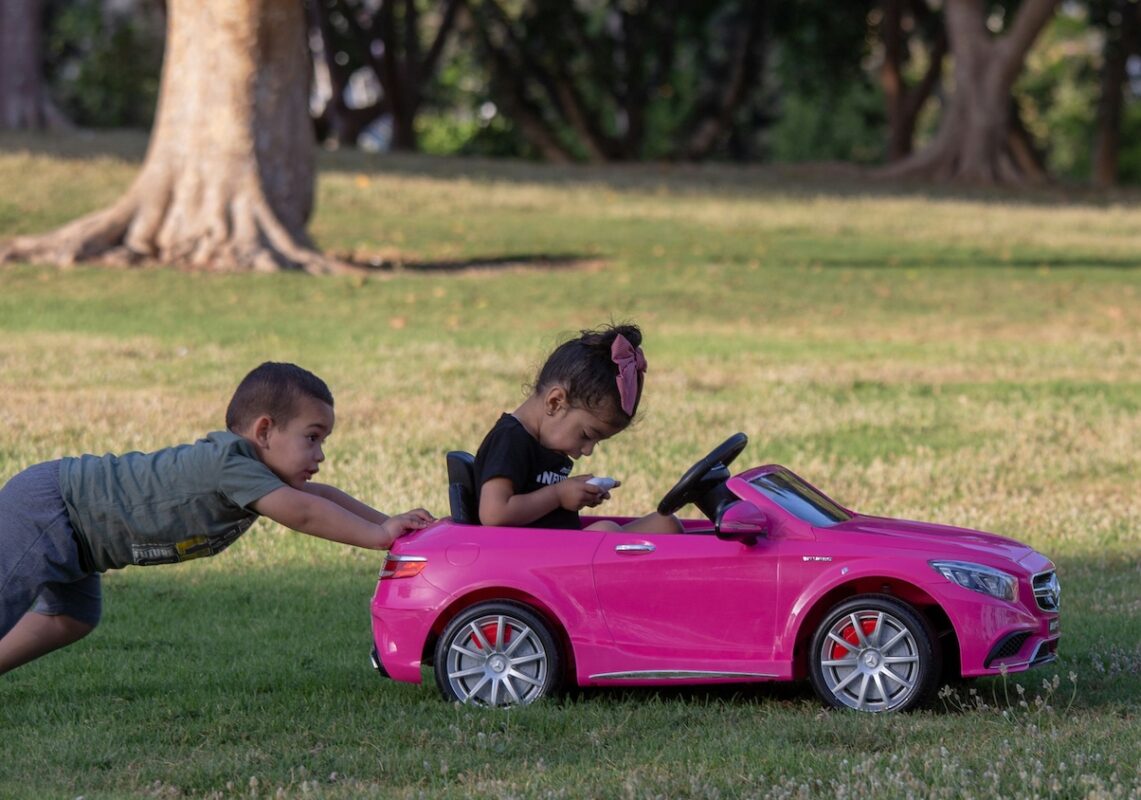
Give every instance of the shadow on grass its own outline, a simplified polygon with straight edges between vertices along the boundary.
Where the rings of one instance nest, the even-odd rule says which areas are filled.
[[[514,253],[495,256],[476,257],[465,259],[420,261],[412,260],[399,260],[379,257],[371,259],[358,256],[338,255],[342,259],[359,267],[379,273],[417,272],[432,273],[448,273],[472,271],[494,271],[526,268],[551,270],[583,268],[602,265],[602,261],[598,257],[585,254],[569,253],[554,254],[548,253]]]
[[[607,258],[598,254],[574,253],[513,253],[475,257],[464,259],[416,261],[378,257],[374,259],[355,255],[333,253],[345,261],[376,273],[420,272],[427,273],[454,273],[472,271],[496,271],[518,269],[561,270],[586,269],[604,266]],[[1125,270],[1141,269],[1141,258],[1113,258],[1100,255],[1093,257],[1047,255],[1040,258],[1026,256],[999,258],[990,254],[980,253],[970,259],[971,266],[982,269],[1041,270],[1087,269],[1092,267]],[[945,258],[927,256],[901,257],[888,261],[880,257],[858,257],[845,252],[813,259],[813,263],[824,269],[928,270],[963,269],[965,256],[957,255]]]
[[[586,703],[645,703],[652,702],[694,704],[764,705],[774,703],[787,706],[807,706],[817,710],[824,708],[807,681],[791,682],[772,682],[694,686],[644,687],[577,687],[566,692],[560,701],[567,705]]]
[[[712,163],[697,164],[672,162],[556,165],[519,160],[413,154],[374,154],[355,150],[319,151],[318,166],[322,172],[401,176],[445,180],[465,180],[560,186],[601,186],[617,191],[666,191],[684,196],[716,191],[719,195],[813,197],[894,197],[949,201],[991,202],[1036,207],[1065,205],[1097,208],[1141,201],[1141,191],[1136,187],[1096,189],[1088,185],[1057,182],[1035,187],[977,187],[884,179],[875,175],[874,168],[844,163],[768,164]],[[141,163],[146,151],[149,133],[139,130],[34,134],[7,132],[0,134],[0,152],[22,152],[68,159],[110,158]]]
[[[893,270],[924,269],[963,269],[965,261],[975,268],[1021,270],[1106,268],[1110,269],[1133,270],[1141,268],[1141,257],[1108,257],[1103,254],[1087,256],[1060,256],[1055,254],[1045,255],[1041,257],[1025,256],[1006,258],[987,253],[979,253],[974,256],[957,255],[948,258],[930,257],[926,255],[914,257],[903,257],[886,260],[882,257],[854,257],[848,254],[838,254],[833,258],[813,259],[820,268],[837,269],[862,269]]]
[[[222,567],[225,556],[205,568],[193,563],[155,570],[130,570],[110,575],[104,583],[108,613],[99,629],[87,639],[0,679],[4,705],[11,711],[22,701],[25,714],[33,714],[36,703],[60,701],[63,686],[69,703],[95,703],[108,695],[137,699],[168,691],[170,685],[181,686],[191,697],[202,693],[220,700],[236,696],[273,695],[285,701],[320,691],[347,698],[364,689],[380,705],[412,703],[451,706],[440,698],[430,668],[424,668],[420,687],[379,678],[367,661],[372,646],[367,605],[376,577],[371,567],[345,571],[344,565],[240,563]],[[976,710],[976,696],[992,708],[1013,707],[1024,697],[1033,706],[1039,694],[1054,707],[1117,714],[1134,707],[1141,694],[1141,631],[1135,617],[1109,618],[1108,609],[1133,603],[1135,564],[1129,559],[1069,559],[1062,563],[1071,610],[1064,608],[1060,663],[1031,671],[952,684],[954,700],[931,699],[930,713],[955,715]],[[814,715],[824,708],[806,681],[651,687],[569,687],[559,703],[566,705],[713,704],[794,708]]]
[[[512,159],[431,156],[412,154],[372,154],[344,151],[323,154],[318,163],[321,171],[373,175],[575,187],[600,187],[616,191],[666,192],[683,198],[716,193],[718,197],[859,198],[893,198],[942,202],[976,202],[1040,208],[1067,206],[1098,208],[1139,202],[1141,190],[1133,186],[1099,190],[1087,185],[1057,182],[1031,187],[950,185],[917,180],[901,180],[878,177],[873,166],[821,163],[788,164],[707,162],[702,164],[666,162],[555,165]]]

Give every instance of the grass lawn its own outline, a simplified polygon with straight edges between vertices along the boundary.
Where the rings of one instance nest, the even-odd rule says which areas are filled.
[[[444,704],[433,687],[388,683],[370,671],[368,608],[380,557],[287,532],[262,520],[223,556],[160,569],[130,569],[106,575],[104,623],[82,643],[0,678],[0,797],[631,798],[1141,798],[1141,215],[1137,196],[923,192],[779,170],[640,166],[600,170],[335,153],[323,155],[312,233],[322,248],[386,265],[367,279],[213,275],[166,271],[0,265],[0,481],[27,465],[68,454],[161,448],[219,428],[230,391],[260,360],[293,360],[323,375],[337,397],[338,423],[321,476],[389,511],[420,505],[446,515],[445,450],[473,449],[500,412],[516,407],[543,356],[563,335],[613,319],[642,324],[650,367],[643,418],[579,468],[624,479],[610,506],[617,514],[645,513],[694,459],[738,429],[751,437],[740,464],[784,463],[855,510],[994,530],[1023,540],[1055,559],[1064,590],[1061,663],[1038,671],[970,684],[917,714],[874,716],[824,711],[805,686],[586,692],[504,713]],[[116,135],[33,140],[0,136],[0,238],[45,230],[114,199],[135,175],[145,140]]]

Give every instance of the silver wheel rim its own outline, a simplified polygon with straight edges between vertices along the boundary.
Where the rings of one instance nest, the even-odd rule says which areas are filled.
[[[494,707],[529,703],[542,695],[548,674],[548,654],[537,632],[517,618],[502,614],[489,614],[470,621],[455,633],[449,646],[446,667],[448,684],[461,702],[482,704]]]
[[[917,690],[921,665],[916,639],[900,619],[883,611],[869,610],[850,613],[838,619],[829,630],[817,655],[824,681],[832,696],[845,706],[862,711],[877,712],[894,710],[904,705]]]

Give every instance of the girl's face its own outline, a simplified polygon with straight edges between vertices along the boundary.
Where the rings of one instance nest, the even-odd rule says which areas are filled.
[[[620,432],[625,426],[608,422],[592,411],[583,407],[572,406],[567,402],[565,391],[560,387],[555,387],[546,393],[543,404],[547,415],[542,419],[539,429],[538,440],[544,447],[564,454],[573,459],[591,455],[596,444]]]

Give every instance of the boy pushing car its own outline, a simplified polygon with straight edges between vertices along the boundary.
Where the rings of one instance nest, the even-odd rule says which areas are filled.
[[[434,518],[421,507],[391,517],[331,486],[311,482],[324,459],[323,445],[334,428],[333,396],[324,382],[312,373],[293,364],[266,362],[251,371],[237,387],[226,412],[226,431],[213,432],[197,442],[146,453],[71,457],[30,466],[0,487],[0,674],[80,639],[95,629],[101,614],[101,573],[111,569],[171,563],[217,554],[234,542],[261,515],[289,528],[329,540],[372,549],[386,549],[398,536],[429,524]]]

